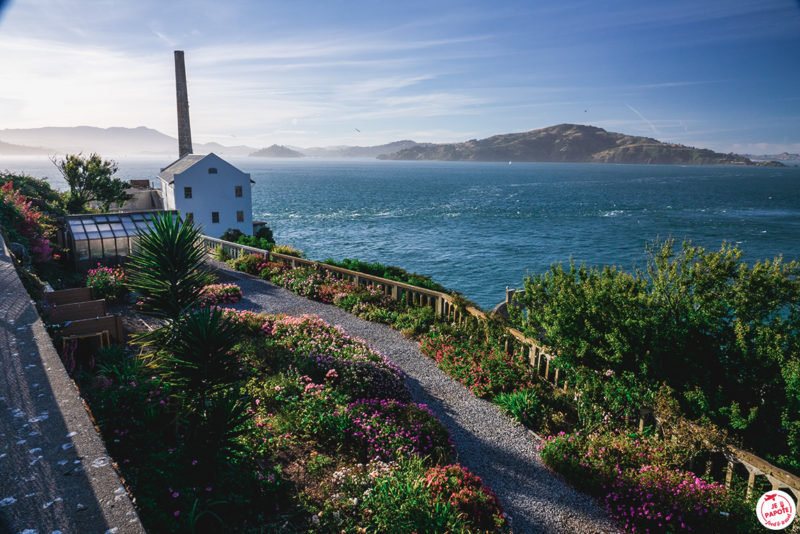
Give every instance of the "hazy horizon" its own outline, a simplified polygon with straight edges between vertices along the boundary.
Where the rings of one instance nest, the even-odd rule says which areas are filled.
[[[620,0],[604,5],[579,0],[552,6],[505,0],[488,5],[482,2],[329,3],[312,1],[283,4],[249,1],[222,4],[208,0],[193,2],[104,2],[102,9],[82,0],[0,2],[0,68],[6,75],[0,95],[0,129],[53,126],[148,127],[176,137],[173,49],[185,50],[193,141],[259,147],[275,144],[300,147],[373,146],[408,138],[420,142],[457,142],[567,123],[594,125],[607,130],[726,152],[765,154],[800,151],[800,73],[793,68],[800,49],[800,4],[793,0],[739,0],[653,4]]]

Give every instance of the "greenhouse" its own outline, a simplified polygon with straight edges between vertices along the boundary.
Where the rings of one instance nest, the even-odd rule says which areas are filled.
[[[155,214],[164,213],[163,209],[145,211],[109,214],[92,214],[70,215],[66,216],[65,239],[65,245],[72,253],[72,259],[77,269],[84,269],[99,262],[105,264],[122,262],[135,249],[139,231],[146,231],[151,220]],[[171,210],[167,211],[177,216],[177,211]]]

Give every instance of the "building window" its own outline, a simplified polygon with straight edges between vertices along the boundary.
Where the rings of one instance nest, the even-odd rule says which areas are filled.
[[[235,186],[235,197],[242,197],[243,195],[243,187],[241,186]]]
[[[190,187],[184,187],[184,198],[189,199],[193,198],[192,197],[192,188]]]
[[[208,174],[217,174],[218,172],[217,168],[211,167],[208,170]]]
[[[189,223],[193,222],[194,219],[193,214],[192,212],[187,212],[185,218],[186,222]]]
[[[244,212],[242,211],[237,211],[236,214],[236,218],[237,222],[244,222]]]
[[[219,212],[212,212],[212,223],[219,223]]]

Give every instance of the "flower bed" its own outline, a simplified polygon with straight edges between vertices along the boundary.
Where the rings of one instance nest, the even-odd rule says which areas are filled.
[[[605,428],[589,436],[563,433],[580,427],[582,413],[571,397],[553,391],[537,382],[528,362],[506,353],[497,342],[486,339],[484,334],[439,322],[429,308],[398,305],[376,289],[350,286],[337,280],[338,287],[326,286],[327,279],[312,269],[289,269],[282,265],[270,279],[304,296],[330,302],[365,319],[389,324],[419,338],[422,352],[435,360],[440,368],[466,386],[477,396],[491,399],[514,418],[534,429],[561,433],[546,440],[540,453],[547,464],[606,503],[608,513],[631,531],[725,530],[746,532],[752,525],[752,516],[744,498],[683,469],[693,448],[685,443],[670,447],[661,439],[631,435]],[[301,368],[318,382],[326,380],[323,372],[334,371],[343,391],[349,391],[349,398],[374,396],[381,399],[397,398],[391,387],[366,391],[355,386],[366,381],[365,374],[346,370],[334,354],[325,352],[324,344],[317,358],[319,369],[300,364]],[[364,441],[375,456],[386,459],[391,458],[390,447],[380,446],[380,414],[374,413],[358,425],[369,426],[369,433],[359,429],[358,441]],[[319,347],[309,344],[301,348],[310,356]],[[341,378],[349,373],[352,378],[347,386]],[[720,511],[730,511],[729,516],[719,515]]]
[[[213,357],[227,360],[213,364],[237,379],[224,383],[212,377],[222,388],[208,391],[203,402],[187,397],[187,388],[205,387],[205,382],[187,382],[178,375],[192,376],[203,370],[182,359],[171,359],[172,347],[148,356],[130,356],[118,350],[103,349],[95,376],[81,375],[81,385],[102,431],[111,440],[106,444],[134,492],[146,529],[162,532],[257,529],[303,531],[384,531],[397,520],[413,531],[503,531],[507,525],[501,521],[488,530],[486,517],[504,517],[489,498],[491,491],[466,470],[461,477],[470,484],[467,492],[428,482],[429,469],[450,461],[452,445],[448,432],[426,407],[413,404],[398,368],[363,342],[313,316],[286,317],[212,307],[193,313],[194,320],[222,318],[239,329],[239,342],[226,351],[221,344]],[[402,511],[397,509],[395,488],[402,480],[409,493],[400,498]],[[203,346],[215,344],[213,335]]]
[[[128,290],[125,284],[126,280],[124,270],[122,266],[110,267],[102,266],[99,262],[96,268],[88,270],[86,278],[86,287],[92,287],[96,298],[101,299],[118,300],[127,294]]]
[[[199,298],[199,305],[202,307],[224,304],[232,304],[240,301],[243,295],[241,290],[237,284],[227,283],[229,284],[213,284],[205,286]]]
[[[679,467],[687,459],[680,443],[667,443],[653,436],[647,437],[602,426],[598,431],[588,435],[578,432],[547,437],[540,446],[542,460],[577,486],[602,499],[610,516],[618,520],[629,532],[747,532],[755,527],[755,513],[736,513],[748,508],[739,495]]]
[[[440,368],[469,388],[478,397],[491,397],[502,392],[510,392],[532,385],[533,375],[529,365],[502,350],[498,347],[479,345],[451,334],[443,334],[440,330],[432,329],[429,333],[423,336],[420,345],[421,350],[436,361]]]
[[[400,402],[394,399],[362,399],[348,405],[345,411],[350,423],[347,433],[366,453],[369,458],[390,461],[409,455],[428,457],[432,461],[446,460],[452,450],[452,441],[448,433],[425,405]]]

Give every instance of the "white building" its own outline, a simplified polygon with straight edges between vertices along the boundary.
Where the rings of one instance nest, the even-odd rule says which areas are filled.
[[[241,171],[215,154],[201,155],[188,153],[162,170],[158,175],[160,179],[164,210],[177,209],[184,220],[193,219],[196,225],[202,226],[202,234],[218,238],[229,228],[235,228],[248,235],[253,235],[251,188],[252,181],[249,174]]]

